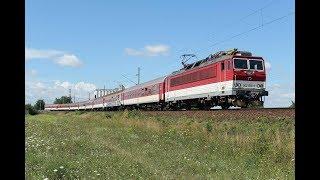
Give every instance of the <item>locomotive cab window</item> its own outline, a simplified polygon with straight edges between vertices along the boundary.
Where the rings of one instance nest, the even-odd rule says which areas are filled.
[[[248,67],[247,60],[243,59],[234,59],[234,68],[237,69],[248,69]]]
[[[221,70],[224,70],[225,69],[224,64],[224,62],[221,62]]]
[[[252,60],[248,61],[250,62],[250,69],[254,69],[252,70],[256,69],[259,70],[263,70],[263,61],[259,60]]]

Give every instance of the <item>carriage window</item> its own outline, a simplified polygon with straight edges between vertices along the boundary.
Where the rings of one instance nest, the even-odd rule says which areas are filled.
[[[232,69],[231,68],[231,63],[232,62],[228,61],[228,70]]]
[[[248,67],[247,60],[241,59],[234,59],[234,67],[237,69],[248,69]]]
[[[224,62],[222,62],[221,65],[221,70],[224,70]]]
[[[249,61],[250,63],[250,69],[255,69],[255,65],[256,66],[257,70],[263,70],[263,66],[262,61],[258,60],[251,60]]]

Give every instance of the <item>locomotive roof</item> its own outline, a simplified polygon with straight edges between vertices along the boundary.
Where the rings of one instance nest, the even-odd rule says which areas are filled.
[[[146,82],[138,85],[133,86],[124,90],[123,92],[126,92],[134,90],[145,87],[146,86],[157,84],[163,82],[164,80],[167,76],[162,76],[162,77],[152,80]]]
[[[237,49],[235,49],[230,53],[223,51],[221,51],[215,54],[213,54],[204,59],[199,60],[193,63],[189,64],[183,68],[177,71],[172,72],[171,75],[176,75],[189,70],[202,67],[211,64],[224,60],[233,58],[234,57],[253,58],[260,58],[262,57],[251,56],[253,55],[249,52],[245,51],[237,51]]]
[[[212,64],[216,62],[231,58],[234,56],[232,55],[223,55],[225,56],[221,56],[217,58],[212,58],[208,57],[204,59],[202,59],[191,64],[190,64],[183,68],[177,71],[175,71],[170,75],[174,75],[179,74],[186,71],[196,68],[202,67],[207,65]]]

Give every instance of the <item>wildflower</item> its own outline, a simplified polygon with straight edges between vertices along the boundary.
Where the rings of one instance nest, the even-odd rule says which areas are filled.
[[[56,172],[59,170],[55,169],[52,171]]]
[[[63,169],[65,167],[61,166],[60,165],[60,169]]]
[[[44,180],[48,180],[48,178],[44,178]]]

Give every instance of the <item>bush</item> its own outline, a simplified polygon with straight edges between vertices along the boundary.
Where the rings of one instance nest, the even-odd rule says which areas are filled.
[[[31,104],[27,104],[26,106],[25,104],[25,109],[27,113],[28,111],[28,114],[33,115],[39,114],[38,113],[38,112]]]
[[[206,123],[206,128],[208,132],[212,132],[213,127],[211,123],[209,122]]]

